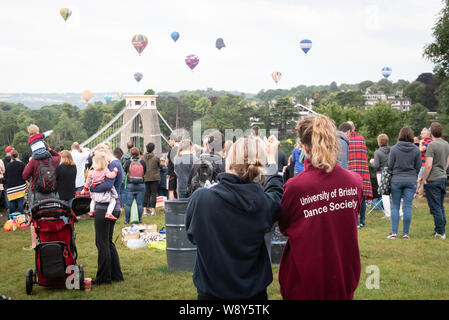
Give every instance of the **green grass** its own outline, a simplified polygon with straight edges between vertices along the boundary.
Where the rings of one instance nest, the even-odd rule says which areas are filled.
[[[429,236],[433,233],[433,221],[424,198],[414,202],[418,208],[414,208],[409,240],[398,239],[390,240],[385,238],[391,230],[391,221],[379,219],[384,214],[380,211],[373,211],[367,218],[367,226],[359,231],[359,242],[362,265],[362,273],[358,288],[355,294],[355,299],[449,299],[449,240],[433,239]],[[52,289],[35,285],[31,297],[25,294],[25,273],[28,268],[34,269],[34,252],[21,249],[30,245],[30,233],[27,229],[13,232],[0,232],[0,295],[10,296],[14,299],[125,299],[139,300],[144,299],[169,300],[196,299],[196,290],[192,281],[192,272],[172,272],[167,270],[165,251],[149,248],[131,250],[122,244],[119,236],[116,243],[125,280],[124,282],[94,287],[90,292],[76,290]],[[77,234],[78,264],[83,264],[85,269],[85,277],[95,278],[97,263],[97,252],[94,240],[94,228],[92,219],[82,219],[74,225]],[[366,267],[374,264],[380,269],[380,288],[368,290],[365,283],[370,274],[366,273]],[[273,267],[274,280],[268,289],[271,300],[281,299],[278,280],[278,267]],[[156,217],[144,216],[144,223],[156,223],[159,228],[164,225],[164,215],[162,210],[158,210]],[[116,225],[114,239],[120,234],[124,221],[122,216]],[[401,235],[402,227],[401,221],[399,231]]]

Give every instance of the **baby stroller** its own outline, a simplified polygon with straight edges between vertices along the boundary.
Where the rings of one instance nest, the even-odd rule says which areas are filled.
[[[35,271],[28,269],[26,273],[26,291],[29,296],[32,292],[33,284],[36,284],[47,287],[65,287],[67,278],[72,275],[66,273],[67,266],[76,266],[77,252],[75,241],[74,224],[77,220],[70,207],[63,201],[55,199],[48,199],[39,202],[31,208],[32,220],[38,239],[38,244],[35,249]],[[81,290],[84,286],[84,274],[83,265],[78,266],[79,273],[79,277],[74,276],[75,280],[79,280],[79,287]]]

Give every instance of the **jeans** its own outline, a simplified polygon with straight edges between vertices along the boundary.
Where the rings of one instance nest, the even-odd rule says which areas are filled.
[[[391,182],[392,211],[391,217],[392,221],[392,234],[398,234],[399,216],[399,211],[401,203],[401,198],[403,198],[403,234],[408,236],[411,222],[412,218],[412,204],[414,196],[417,186],[417,182]]]
[[[178,199],[185,199],[189,198],[187,194],[188,193],[180,192],[178,189]]]
[[[366,196],[364,196],[362,200],[362,201],[360,209],[360,213],[359,224],[364,225],[365,225],[366,207]]]
[[[130,221],[130,217],[132,204],[134,199],[136,200],[138,211],[139,223],[141,223],[142,222],[143,204],[145,192],[145,185],[146,184],[143,183],[139,184],[127,184],[126,190],[125,195],[126,193],[126,203],[129,205],[126,205],[125,210],[125,223],[129,223]]]
[[[120,192],[121,208],[124,208],[126,203],[126,192],[125,185],[123,182],[121,185]]]
[[[5,185],[4,184],[4,189],[5,190],[1,191],[0,192],[3,192],[4,200],[4,205],[6,211],[10,206],[9,205],[9,203],[7,193],[7,189]]]
[[[10,213],[19,212],[23,213],[24,211],[24,197],[22,197],[11,201],[9,201],[9,205]]]
[[[446,220],[444,206],[444,200],[446,192],[446,178],[436,179],[438,180],[428,181],[424,186],[425,193],[430,211],[429,213],[433,215],[435,228],[434,231],[441,235],[445,235],[445,230]]]

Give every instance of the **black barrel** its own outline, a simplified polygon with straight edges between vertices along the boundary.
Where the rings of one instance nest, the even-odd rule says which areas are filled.
[[[165,211],[166,244],[167,268],[171,271],[193,271],[196,258],[196,247],[188,240],[185,227],[185,213],[188,202],[187,198],[182,200],[167,200],[164,205]]]

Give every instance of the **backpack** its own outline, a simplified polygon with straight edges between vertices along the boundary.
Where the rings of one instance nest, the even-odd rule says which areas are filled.
[[[195,165],[192,169],[189,179],[187,189],[187,195],[191,195],[196,189],[207,187],[216,182],[217,178],[217,173],[221,171],[216,163],[205,159],[201,159],[200,163]]]
[[[53,193],[56,189],[56,172],[55,168],[51,165],[52,163],[52,158],[50,157],[48,162],[46,163],[39,159],[39,164],[37,172],[37,177],[36,181],[34,185],[36,191],[45,194]]]
[[[130,163],[128,172],[127,177],[127,182],[133,184],[143,183],[144,181],[144,170],[143,166],[139,160],[140,159],[131,159],[131,163]]]
[[[391,191],[391,186],[392,170],[390,169],[387,166],[382,169],[380,183],[378,187],[378,193],[381,195],[390,195]]]

